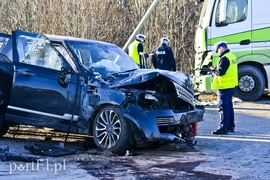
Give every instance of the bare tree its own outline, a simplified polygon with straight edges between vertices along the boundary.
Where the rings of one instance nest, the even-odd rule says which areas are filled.
[[[150,6],[152,2],[143,0],[55,0],[0,0],[0,32],[7,33],[17,29],[47,34],[67,35],[84,38],[100,40],[114,43],[121,47],[123,47],[147,10]],[[158,4],[148,20],[144,25],[140,32],[147,35],[145,46],[147,52],[152,52],[155,47],[159,45],[159,39],[164,36],[169,37],[171,41],[170,45],[174,52],[177,63],[177,70],[187,73],[192,73],[194,61],[194,51],[193,44],[194,42],[195,28],[199,15],[198,13],[200,8],[188,0],[161,0]],[[148,63],[151,65],[151,59],[148,59]]]

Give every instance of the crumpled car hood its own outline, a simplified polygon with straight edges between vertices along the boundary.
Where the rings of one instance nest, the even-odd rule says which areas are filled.
[[[110,83],[110,87],[113,88],[128,86],[129,85],[140,84],[158,77],[159,76],[163,76],[171,80],[185,88],[187,90],[191,92],[193,88],[193,84],[189,75],[182,73],[178,71],[177,72],[171,71],[147,69],[139,69],[134,71],[128,72],[124,72],[117,74],[117,78],[111,81]]]
[[[164,70],[142,69],[133,70],[133,71],[114,73],[109,73],[105,75],[101,76],[97,76],[94,81],[88,83],[103,88],[117,89],[119,88],[139,90],[145,91],[153,93],[158,96],[162,96],[163,99],[167,99],[167,101],[175,101],[178,97],[192,106],[195,106],[194,102],[194,98],[192,78],[188,75],[180,72],[168,71]],[[182,103],[176,102],[172,104],[180,104]]]

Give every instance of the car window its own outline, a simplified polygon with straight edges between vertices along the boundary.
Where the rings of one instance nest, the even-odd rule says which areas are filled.
[[[55,50],[48,40],[41,36],[33,37],[26,36],[22,35],[20,35],[17,40],[17,46],[19,58],[19,62],[43,67],[52,69],[59,70],[63,67],[64,61],[63,57],[60,54],[57,50]]]
[[[7,34],[4,34],[0,33],[0,53],[1,53],[7,56],[11,61],[13,60],[12,53],[12,40],[11,35]]]
[[[68,52],[63,46],[58,44],[54,44],[54,46],[61,54],[69,63],[73,69],[77,72],[78,72],[78,70],[76,66],[73,61]]]
[[[73,55],[83,67],[87,70],[101,74],[113,73],[116,72],[127,71],[138,68],[137,64],[125,53],[122,49],[115,45],[107,43],[88,41],[67,41],[68,46],[70,51]]]
[[[0,37],[0,53],[2,53],[2,52],[7,45],[10,39],[11,38],[5,37]]]
[[[11,63],[10,59],[8,59],[5,55],[1,54],[0,55],[0,62],[3,63]]]

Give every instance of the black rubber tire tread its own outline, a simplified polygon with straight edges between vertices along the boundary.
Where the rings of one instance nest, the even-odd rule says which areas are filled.
[[[1,137],[6,134],[9,129],[9,126],[2,126],[0,129],[0,137]]]
[[[0,137],[1,137],[6,134],[9,128],[9,125],[5,123],[4,118],[4,114],[2,109],[0,109]]]
[[[261,71],[257,68],[253,66],[247,65],[242,65],[244,66],[240,66],[238,70],[238,77],[240,80],[241,76],[247,75],[252,76],[255,81],[255,87],[252,91],[248,92],[244,92],[238,87],[237,86],[235,92],[234,96],[239,98],[244,101],[255,101],[257,100],[263,95],[265,87],[265,79]]]
[[[106,106],[102,107],[95,118],[93,126],[93,134],[95,143],[97,147],[103,151],[107,151],[106,150],[119,155],[125,155],[126,151],[126,150],[130,150],[134,145],[135,140],[131,129],[127,121],[122,115],[119,111],[119,108],[111,105]],[[115,114],[116,113],[121,123],[121,133],[118,140],[115,144],[115,145],[109,148],[104,147],[98,142],[97,133],[95,130],[96,126],[97,126],[97,122],[103,112],[110,110],[108,111],[112,110]]]
[[[7,106],[7,102],[6,95],[4,91],[6,89],[0,89],[0,137],[1,137],[6,134],[9,128],[9,126],[5,121],[4,119],[5,115],[5,110]],[[3,81],[0,77],[0,85],[3,84]]]

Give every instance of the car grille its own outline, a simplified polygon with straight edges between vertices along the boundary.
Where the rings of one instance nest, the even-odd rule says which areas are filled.
[[[159,126],[170,125],[175,124],[175,120],[174,117],[156,117],[156,121],[158,125]]]
[[[193,106],[194,107],[195,107],[194,100],[194,95],[186,90],[181,86],[178,84],[173,82],[174,85],[176,89],[176,94],[177,92],[178,97],[182,99]]]

